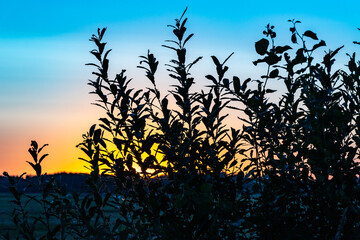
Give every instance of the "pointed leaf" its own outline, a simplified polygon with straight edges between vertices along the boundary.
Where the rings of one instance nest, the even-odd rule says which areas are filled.
[[[239,94],[240,92],[240,79],[236,76],[233,77],[233,81],[234,89],[235,93]]]
[[[269,77],[272,78],[276,78],[278,76],[279,72],[279,70],[278,69],[274,69],[274,70],[270,72]]]
[[[96,125],[95,124],[91,126],[89,132],[90,137],[92,137],[94,132],[95,127]]]
[[[184,45],[188,42],[187,41],[191,39],[194,35],[192,32],[184,41],[183,46],[186,46]]]
[[[213,61],[217,67],[220,67],[221,65],[219,61],[216,57],[217,56],[211,56],[211,57]]]
[[[217,82],[215,78],[216,77],[214,77],[211,75],[206,75],[205,77],[210,80],[213,80],[211,81],[215,84],[217,84]]]
[[[325,41],[321,40],[320,42],[314,45],[312,51],[313,51],[318,48],[322,46],[326,46],[326,45]]]
[[[234,167],[238,162],[236,161],[238,160],[233,160],[235,161],[232,161],[229,167],[230,168]]]
[[[318,40],[318,39],[317,35],[313,32],[309,30],[308,30],[304,32],[304,36],[311,38],[314,40]]]
[[[39,165],[43,160],[43,159],[49,155],[50,154],[45,154],[41,156],[39,160]]]

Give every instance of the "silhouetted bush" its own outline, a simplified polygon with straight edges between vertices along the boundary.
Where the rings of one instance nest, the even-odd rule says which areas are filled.
[[[89,82],[98,98],[96,105],[105,110],[106,118],[100,118],[99,128],[94,124],[78,146],[87,156],[81,160],[88,162],[91,173],[87,179],[88,191],[69,194],[65,186],[57,183],[54,178],[45,180],[42,173],[40,151],[36,142],[32,142],[30,152],[34,160],[31,164],[37,175],[37,186],[43,191],[40,198],[34,197],[17,188],[17,180],[7,174],[16,205],[12,217],[21,238],[34,239],[202,239],[359,239],[359,166],[358,162],[360,138],[360,64],[355,58],[355,53],[349,56],[346,70],[333,69],[335,57],[343,47],[325,53],[321,62],[316,62],[312,54],[327,44],[309,29],[302,34],[297,27],[300,21],[290,20],[291,45],[276,46],[276,34],[273,26],[267,25],[264,32],[265,37],[255,43],[255,50],[261,57],[252,63],[266,65],[266,74],[257,79],[240,80],[236,75],[230,80],[225,76],[228,68],[225,64],[232,54],[222,62],[212,55],[217,76],[205,75],[209,82],[207,91],[191,92],[194,80],[189,71],[202,57],[188,62],[186,45],[194,34],[187,35],[185,12],[171,27],[175,40],[168,40],[164,46],[175,53],[176,58],[166,65],[173,82],[172,89],[164,95],[157,87],[156,74],[159,63],[150,51],[141,58],[140,64],[152,86],[145,89],[132,89],[124,69],[112,79],[108,74],[109,63],[104,36],[106,29],[101,29],[89,39],[97,46],[92,52],[98,63],[89,63],[96,68],[95,79]],[[268,80],[283,82],[286,88],[277,102],[269,100],[276,91],[267,87]],[[36,201],[44,213],[30,221],[24,201]],[[242,125],[230,127],[224,123],[230,111],[239,117]],[[41,237],[35,230],[38,224],[46,227]]]

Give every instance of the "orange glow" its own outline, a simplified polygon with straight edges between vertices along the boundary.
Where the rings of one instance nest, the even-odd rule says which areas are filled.
[[[82,152],[75,146],[82,141],[82,134],[86,132],[89,126],[96,121],[99,115],[99,111],[94,111],[94,107],[88,108],[84,111],[80,111],[76,108],[68,110],[68,116],[59,116],[54,109],[43,114],[37,115],[26,121],[22,121],[22,119],[27,119],[26,113],[19,113],[18,116],[8,117],[12,124],[4,125],[0,125],[0,168],[1,174],[5,171],[12,175],[19,175],[25,172],[30,175],[34,174],[34,169],[25,161],[32,161],[31,155],[27,152],[30,146],[31,140],[37,141],[39,145],[50,144],[42,150],[41,154],[49,153],[49,156],[44,159],[42,166],[42,172],[50,174],[60,172],[72,172],[87,173],[88,169],[84,168],[85,162],[78,160]],[[90,104],[86,103],[87,107]]]

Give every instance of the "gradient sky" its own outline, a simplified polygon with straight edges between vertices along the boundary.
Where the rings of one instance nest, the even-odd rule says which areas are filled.
[[[229,77],[235,74],[242,78],[260,76],[259,69],[254,67],[251,62],[256,59],[254,42],[260,39],[265,25],[269,23],[275,25],[279,36],[278,43],[290,44],[290,36],[288,19],[297,19],[303,22],[298,28],[304,31],[310,29],[317,33],[320,39],[324,39],[328,45],[325,49],[334,49],[344,44],[346,49],[340,53],[338,60],[342,65],[346,63],[346,52],[360,51],[351,42],[355,40],[360,41],[360,34],[359,1],[287,1],[283,3],[275,1],[172,1],[78,1],[70,0],[54,1],[0,0],[0,172],[7,171],[11,174],[34,173],[25,161],[30,160],[30,156],[27,151],[31,140],[37,140],[40,145],[48,143],[46,151],[50,155],[44,162],[45,172],[50,173],[64,171],[85,172],[84,163],[77,159],[81,153],[75,146],[81,141],[81,137],[102,115],[102,111],[89,103],[95,100],[88,92],[92,89],[86,85],[93,69],[84,64],[94,60],[88,52],[94,47],[88,40],[98,27],[107,27],[106,41],[113,51],[110,55],[110,72],[114,74],[126,68],[128,76],[134,78],[136,86],[144,86],[143,72],[135,67],[139,64],[139,55],[145,55],[148,48],[155,54],[162,65],[158,77],[159,84],[165,89],[171,83],[166,73],[164,65],[172,56],[169,50],[161,47],[165,39],[172,37],[167,24],[172,24],[174,18],[179,17],[187,5],[188,29],[196,35],[188,46],[189,58],[194,59],[198,56],[203,56],[204,60],[199,63],[194,72],[199,89],[206,84],[204,75],[215,72],[210,56],[215,55],[224,60],[232,51],[236,52],[228,63],[230,67]]]

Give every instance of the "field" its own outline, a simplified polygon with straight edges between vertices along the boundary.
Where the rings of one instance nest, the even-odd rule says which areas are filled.
[[[16,236],[16,230],[12,218],[12,212],[16,206],[15,204],[11,202],[14,198],[11,193],[0,193],[0,234],[10,233],[10,239],[13,239],[13,236]],[[27,218],[31,222],[34,216],[35,217],[43,215],[43,210],[39,204],[33,201],[30,201],[26,208],[27,214],[32,217]],[[38,222],[35,232],[37,237],[43,236],[46,234],[46,230],[45,226]],[[114,214],[113,209],[109,206],[105,206],[105,213],[109,216]],[[58,219],[50,218],[51,228],[60,222],[57,220]],[[41,200],[41,194],[37,193],[31,194],[31,196]],[[27,197],[23,197],[22,201],[23,205],[27,199]],[[68,235],[66,239],[72,239]],[[0,239],[2,240],[1,235],[0,235]]]
[[[11,193],[0,193],[0,207],[1,205],[0,214],[0,232],[3,233],[7,231],[9,231],[11,237],[15,232],[17,230],[15,230],[11,215],[11,214],[16,205],[10,201],[14,200],[14,199]],[[29,202],[29,204],[26,208],[27,212],[28,212],[29,216],[38,216],[42,214],[42,210],[39,206],[39,205],[33,202]],[[35,230],[40,234],[38,235],[40,235],[46,231],[44,227],[43,230],[38,223],[39,228]],[[35,197],[40,197],[40,194],[30,194]]]
[[[12,219],[12,212],[17,205],[10,201],[14,200],[12,193],[0,193],[0,206],[2,206],[0,212],[0,233],[5,233],[9,231],[11,238],[16,232],[15,226]],[[39,204],[31,200],[26,207],[26,211],[29,217],[27,218],[31,223],[35,217],[43,215],[43,210]],[[35,229],[36,236],[40,237],[46,234],[46,230],[45,226],[38,222]],[[52,218],[50,218],[51,227],[56,225],[58,221]],[[33,197],[40,199],[41,197],[40,193],[30,194]],[[24,197],[22,203],[24,204],[28,198]]]
[[[5,230],[13,230],[12,227],[11,212],[14,206],[14,204],[10,202],[12,199],[12,195],[9,193],[0,193],[0,207],[1,205],[0,212],[0,228],[2,233]]]

